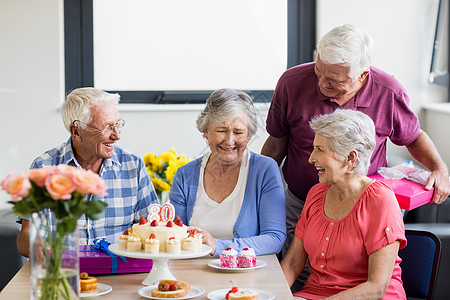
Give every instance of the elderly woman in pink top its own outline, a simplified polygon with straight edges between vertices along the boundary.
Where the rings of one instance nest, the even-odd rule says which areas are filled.
[[[319,177],[319,183],[312,187],[307,196],[305,206],[295,228],[295,236],[281,264],[285,277],[291,285],[300,274],[309,258],[308,266],[312,271],[303,289],[293,294],[300,299],[406,299],[401,278],[400,258],[397,251],[406,245],[402,216],[393,191],[384,183],[371,179],[366,176],[370,162],[370,158],[375,146],[375,129],[372,120],[366,115],[357,111],[340,109],[328,115],[319,116],[310,122],[310,126],[315,132],[314,149],[308,161],[316,167]]]

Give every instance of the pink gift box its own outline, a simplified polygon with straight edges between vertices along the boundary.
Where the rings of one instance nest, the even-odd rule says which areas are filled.
[[[385,183],[392,188],[395,194],[400,207],[401,208],[407,210],[411,210],[418,207],[428,203],[431,201],[433,194],[433,189],[429,190],[425,189],[424,185],[415,182],[407,179],[387,179],[379,174],[373,174],[368,177],[381,181]],[[407,167],[403,166],[395,166],[394,169],[398,169],[403,171],[409,174],[418,171],[417,169]]]
[[[98,274],[121,273],[131,273],[150,272],[153,264],[151,259],[142,259],[132,258],[126,257],[127,262],[122,261],[121,257],[116,257],[117,267],[115,272],[113,272],[113,259],[109,254],[95,250],[91,250],[91,245],[80,245],[80,251],[79,255],[80,265],[80,272],[86,272],[89,274]]]

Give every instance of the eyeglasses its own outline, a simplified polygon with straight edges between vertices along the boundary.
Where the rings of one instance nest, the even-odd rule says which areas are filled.
[[[121,119],[120,120],[120,121],[114,125],[110,125],[106,126],[103,130],[101,130],[95,127],[85,123],[79,120],[74,120],[73,123],[78,122],[90,127],[100,132],[105,136],[111,134],[115,129],[119,130],[124,127],[125,123],[126,123],[125,120]]]

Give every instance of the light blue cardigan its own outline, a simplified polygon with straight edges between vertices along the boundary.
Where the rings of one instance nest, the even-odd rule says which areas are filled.
[[[218,256],[225,248],[230,247],[239,252],[245,247],[254,248],[256,255],[278,253],[281,249],[286,238],[285,195],[279,168],[275,161],[271,158],[251,152],[249,164],[249,170],[245,194],[241,209],[233,229],[234,238],[230,240],[222,240],[216,239],[216,250],[213,256]],[[202,157],[201,157],[179,168],[176,172],[170,193],[170,201],[175,207],[176,213],[186,225],[189,225],[196,199]]]

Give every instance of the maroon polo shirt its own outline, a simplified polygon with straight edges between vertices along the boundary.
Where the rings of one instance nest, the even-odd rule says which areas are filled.
[[[317,77],[314,72],[315,63],[308,63],[293,67],[285,72],[278,81],[266,121],[266,131],[275,138],[289,136],[287,156],[283,168],[284,178],[290,189],[301,198],[305,199],[310,188],[318,182],[317,171],[314,166],[308,163],[308,159],[313,149],[314,132],[309,125],[309,121],[316,116],[330,113],[339,108],[358,110],[370,116],[374,122],[376,129],[376,147],[371,158],[371,163],[368,174],[373,174],[381,167],[387,166],[386,151],[386,143],[388,138],[395,144],[400,146],[408,145],[417,139],[420,132],[420,125],[417,117],[409,107],[409,99],[404,88],[394,77],[376,68],[371,67],[366,84],[362,88],[355,96],[341,107],[335,99],[324,96],[320,91]]]

